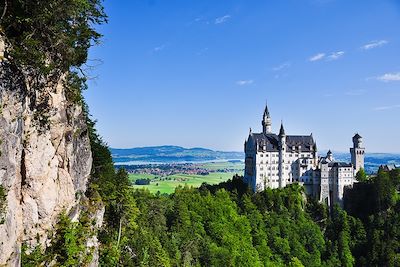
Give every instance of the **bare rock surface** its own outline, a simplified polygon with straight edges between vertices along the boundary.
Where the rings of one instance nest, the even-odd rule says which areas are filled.
[[[85,192],[91,169],[92,159],[90,144],[84,113],[80,104],[69,103],[66,98],[65,89],[61,81],[56,85],[41,91],[29,87],[29,75],[20,71],[7,62],[4,58],[0,57],[0,184],[7,194],[4,221],[0,226],[0,266],[20,266],[20,258],[21,244],[25,243],[31,246],[48,244],[48,234],[56,224],[61,212],[68,212],[74,209],[79,209],[80,196]],[[39,123],[37,117],[46,119],[44,123]],[[96,246],[96,240],[92,240],[90,246]],[[0,40],[0,50],[4,49],[4,45]],[[4,51],[0,51],[1,57]]]

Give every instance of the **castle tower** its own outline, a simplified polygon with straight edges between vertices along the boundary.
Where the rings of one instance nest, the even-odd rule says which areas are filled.
[[[267,105],[266,104],[265,109],[263,116],[262,124],[263,128],[263,132],[264,134],[269,133],[271,133],[272,129],[272,123],[271,119]]]
[[[279,168],[279,187],[281,188],[286,186],[286,177],[284,171],[285,170],[284,165],[284,160],[286,149],[286,135],[284,129],[282,121],[281,124],[279,135]]]
[[[353,146],[354,147],[350,148],[351,158],[351,162],[355,171],[355,175],[361,168],[364,168],[364,160],[365,148],[362,147],[362,137],[357,133],[353,136],[352,141],[353,139]]]

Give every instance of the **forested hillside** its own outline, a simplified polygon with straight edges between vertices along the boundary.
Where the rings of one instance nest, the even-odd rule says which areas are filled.
[[[178,188],[173,195],[153,195],[146,191],[132,191],[128,186],[121,188],[124,193],[119,199],[121,203],[109,208],[107,226],[101,236],[103,241],[103,253],[101,259],[104,266],[118,263],[129,266],[396,266],[400,265],[398,240],[400,231],[399,210],[400,204],[397,193],[400,176],[399,170],[389,173],[381,172],[374,178],[358,184],[354,190],[349,190],[346,199],[348,213],[337,206],[329,212],[327,207],[318,203],[314,200],[305,198],[302,187],[294,184],[283,189],[268,190],[254,194],[250,193],[239,177],[234,177],[231,181],[214,186],[203,185],[200,189]],[[126,174],[119,172],[119,178],[127,182]],[[358,209],[366,205],[368,209]]]

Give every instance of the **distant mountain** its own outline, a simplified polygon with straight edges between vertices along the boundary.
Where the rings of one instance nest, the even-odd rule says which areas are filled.
[[[160,163],[175,163],[194,162],[215,161],[238,160],[244,160],[244,152],[233,152],[215,151],[210,149],[200,148],[185,148],[178,146],[154,146],[152,147],[143,147],[124,149],[110,148],[115,164],[133,164]]]

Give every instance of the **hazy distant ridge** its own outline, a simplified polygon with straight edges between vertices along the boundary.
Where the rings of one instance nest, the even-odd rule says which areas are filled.
[[[123,149],[110,148],[114,162],[119,163],[135,161],[146,162],[163,162],[170,163],[174,162],[197,161],[224,160],[244,160],[244,152],[234,152],[216,151],[204,148],[185,148],[178,146],[155,146],[151,147],[143,147]]]

